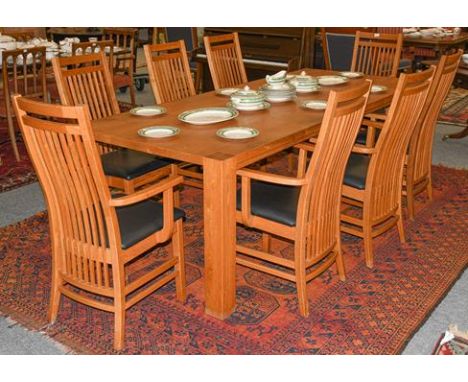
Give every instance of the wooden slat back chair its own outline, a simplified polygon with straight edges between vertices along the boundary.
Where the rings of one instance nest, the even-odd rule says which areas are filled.
[[[52,285],[48,317],[51,323],[56,320],[62,294],[72,299],[95,308],[114,313],[115,317],[114,347],[118,350],[123,348],[125,336],[125,311],[152,292],[175,278],[177,299],[184,301],[185,293],[183,246],[183,211],[173,208],[173,187],[182,181],[182,177],[174,176],[129,196],[112,197],[108,189],[95,142],[87,106],[72,107],[40,103],[15,96],[13,101],[27,148],[45,195],[49,217],[52,248]],[[155,268],[137,277],[125,266],[155,246],[172,240],[173,255]],[[148,199],[162,194],[162,204]],[[151,284],[157,277],[164,273],[163,277]],[[141,290],[144,285],[149,287]]]
[[[375,76],[396,77],[399,69],[403,37],[401,33],[397,34],[372,33],[357,31],[355,41],[351,66],[351,71],[358,71],[366,74]]]
[[[144,49],[148,70],[151,85],[155,99],[158,104],[180,100],[192,96],[197,95],[195,89],[189,66],[184,40],[178,40],[180,41],[159,44],[145,45]],[[180,163],[177,169],[178,173],[184,176],[184,184],[190,185],[199,188],[203,188],[202,180],[203,178],[201,171],[190,170],[191,164],[185,163]]]
[[[114,57],[113,52],[114,44],[113,40],[101,40],[103,41],[86,42],[72,43],[72,55],[81,55],[86,54],[97,53],[101,51],[105,52],[106,56],[109,66],[109,70],[111,77],[113,73],[114,61]]]
[[[19,94],[33,98],[38,98],[43,100],[47,100],[46,67],[46,47],[36,47],[32,48],[11,50],[6,50],[2,52],[2,71],[3,91],[0,97],[0,116],[7,119],[9,136],[13,149],[14,154],[17,161],[21,159],[19,154],[13,120],[14,114],[11,102],[11,94]]]
[[[136,47],[135,42],[136,28],[104,28],[103,33],[103,40],[113,40],[115,46],[123,49],[123,51],[114,53],[115,60],[113,74],[113,81],[115,89],[119,89],[128,87],[130,92],[130,102],[132,106],[136,106],[136,99],[134,81],[134,76],[136,61]]]
[[[67,57],[56,57],[52,59],[53,68],[62,105],[72,106],[86,104],[89,108],[92,120],[105,118],[120,113],[105,53],[101,51],[97,53]],[[134,192],[136,188],[152,182],[176,170],[170,163],[147,154],[125,149],[115,150],[115,147],[100,144],[99,147],[102,154],[104,169],[110,186],[122,189],[126,194]]]
[[[156,100],[158,104],[180,100],[192,96],[196,94],[188,62],[187,54],[184,41],[179,39],[179,41],[167,43],[150,45],[145,45],[144,49],[151,86]]]
[[[458,68],[461,56],[464,52],[461,50],[451,55],[443,55],[438,63],[427,100],[410,143],[408,154],[403,193],[407,198],[408,213],[410,218],[414,219],[414,199],[417,194],[427,190],[429,200],[432,200],[432,181],[431,177],[432,155],[433,138],[439,113],[449,92]]]
[[[244,65],[242,58],[242,54],[239,39],[237,32],[231,34],[212,36],[204,36],[204,45],[206,52],[209,67],[213,83],[215,90],[227,87],[232,87],[244,84],[248,81]]]
[[[327,28],[321,27],[321,33],[322,47],[323,51],[325,67],[328,70],[337,70],[346,71],[350,69],[351,65],[355,39],[355,31],[347,31],[343,28]]]
[[[341,189],[345,167],[360,125],[369,94],[370,81],[365,81],[361,85],[349,90],[331,91],[318,138],[315,146],[305,142],[299,146],[299,169],[297,177],[289,177],[246,169],[239,170],[237,174],[241,177],[242,190],[238,195],[236,219],[238,223],[260,230],[266,233],[262,251],[238,244],[235,249],[242,255],[237,256],[237,263],[296,283],[301,315],[307,316],[309,312],[306,288],[306,283],[336,263],[340,279],[344,280],[345,274],[340,238],[340,203]],[[287,259],[270,253],[269,234],[294,242],[294,259]],[[314,153],[305,172],[307,153],[313,150]],[[258,260],[274,264],[274,267],[261,264]],[[278,270],[279,265],[285,270]]]
[[[401,198],[403,171],[404,163],[409,142],[425,102],[433,75],[434,70],[430,69],[424,72],[411,74],[402,74],[399,79],[391,105],[384,123],[364,119],[363,126],[381,126],[381,132],[374,149],[361,145],[355,145],[349,160],[344,178],[343,195],[343,201],[345,205],[352,205],[362,208],[362,216],[358,217],[347,209],[343,211],[341,218],[342,222],[342,231],[363,238],[366,263],[368,267],[373,267],[373,259],[372,238],[378,236],[397,224],[401,242],[405,241],[402,217]]]

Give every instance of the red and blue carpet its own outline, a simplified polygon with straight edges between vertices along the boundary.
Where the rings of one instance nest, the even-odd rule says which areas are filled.
[[[400,244],[396,229],[375,240],[375,268],[369,269],[364,265],[362,240],[343,234],[347,280],[340,283],[333,268],[308,284],[311,316],[304,318],[299,315],[294,284],[237,266],[237,309],[227,320],[221,321],[205,315],[203,297],[203,227],[201,217],[202,193],[189,188],[182,193],[182,205],[188,216],[185,226],[185,243],[187,269],[188,297],[185,305],[175,301],[174,284],[169,284],[127,311],[126,347],[123,353],[132,354],[395,354],[401,351],[408,340],[447,292],[468,264],[468,193],[468,172],[434,167],[434,202],[426,204],[419,203],[415,222],[405,221],[407,244]],[[112,354],[113,316],[62,297],[60,312],[55,324],[47,326],[46,313],[48,305],[50,282],[50,246],[46,213],[41,213],[22,222],[0,229],[0,311],[32,329],[40,329],[78,353],[97,354]],[[238,229],[239,240],[252,242],[259,238],[255,232]],[[274,248],[286,256],[292,254],[291,247],[274,242]],[[167,257],[166,247],[150,252],[149,257]]]

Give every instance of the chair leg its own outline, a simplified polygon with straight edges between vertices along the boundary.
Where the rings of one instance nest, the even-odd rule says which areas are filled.
[[[432,184],[432,180],[431,176],[429,176],[428,183],[426,187],[427,187],[427,192],[429,200],[430,201],[434,200],[433,199],[433,193]]]
[[[372,234],[372,228],[370,224],[366,224],[364,227],[363,233],[364,233],[363,237],[364,243],[364,249],[366,266],[369,268],[373,268],[373,255]]]
[[[340,244],[338,244],[337,248],[336,261],[336,265],[337,271],[339,278],[341,281],[345,281],[346,280],[346,276],[345,269],[344,261]]]
[[[134,183],[131,181],[124,181],[124,193],[128,195],[134,193],[135,191]]]
[[[305,317],[308,317],[309,313],[309,307],[307,295],[306,282],[306,272],[304,255],[305,247],[300,243],[296,242],[295,249],[295,269],[296,283],[297,293],[299,305],[300,314]]]
[[[20,157],[16,139],[15,131],[12,117],[9,113],[7,117],[8,125],[8,129],[9,135],[13,149],[14,154],[17,161],[20,161]]]
[[[114,350],[121,350],[124,348],[125,336],[125,308],[122,303],[118,308],[116,305],[116,310],[114,314]]]
[[[60,287],[62,285],[62,281],[58,273],[54,270],[52,278],[51,292],[50,299],[48,315],[48,320],[51,324],[55,322],[57,317],[60,304],[60,300],[61,296]]]
[[[184,251],[183,230],[183,226],[182,219],[180,219],[175,222],[175,229],[172,242],[174,255],[179,260],[175,267],[176,277],[175,276],[176,290],[176,295],[178,300],[185,303],[186,295],[186,279],[185,272]]]
[[[262,250],[265,252],[269,253],[271,250],[271,237],[270,235],[266,233],[262,233]]]
[[[412,187],[408,187],[408,185],[406,191],[406,195],[407,205],[408,215],[411,220],[414,220],[415,211],[414,202],[414,191]]]
[[[397,226],[399,234],[400,241],[401,243],[405,243],[406,242],[405,237],[405,235],[403,221],[401,213],[398,216]]]
[[[137,106],[136,105],[136,99],[135,88],[133,80],[133,76],[132,75],[132,80],[130,85],[129,86],[130,98],[132,106],[133,107]]]

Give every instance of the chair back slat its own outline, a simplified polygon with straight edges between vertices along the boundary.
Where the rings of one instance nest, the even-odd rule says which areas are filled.
[[[72,55],[82,55],[96,53],[101,52],[99,51],[105,52],[109,66],[109,70],[111,75],[113,74],[114,61],[115,61],[113,52],[114,52],[114,40],[103,40],[101,41],[91,41],[75,43],[72,44]]]
[[[298,235],[306,235],[308,246],[306,255],[308,260],[327,254],[327,249],[336,248],[334,244],[339,244],[340,232],[340,198],[345,168],[362,120],[369,93],[371,82],[366,80],[362,85],[352,89],[338,92],[332,91],[329,97],[327,106],[314,152],[305,175],[308,182],[301,192],[298,209]]]
[[[237,32],[230,34],[204,37],[204,44],[207,56],[208,63],[213,83],[215,89],[238,86],[247,82],[247,77],[244,65],[238,36]]]
[[[458,68],[463,51],[461,50],[451,55],[443,55],[438,63],[427,99],[416,128],[410,142],[407,171],[413,182],[416,183],[430,174],[432,161],[432,153],[433,139],[437,120],[445,99],[449,92]]]
[[[362,72],[369,75],[378,76],[387,76],[396,77],[398,71],[403,41],[403,37],[401,33],[396,34],[376,33],[372,33],[357,31],[355,41],[351,66],[351,70]]]
[[[145,45],[144,50],[152,89],[157,103],[162,103],[180,100],[196,94],[189,66],[184,40],[161,44]]]
[[[84,104],[88,105],[93,120],[107,117],[119,113],[119,107],[117,102],[109,68],[104,52],[97,53],[67,57],[55,57],[52,61],[53,68],[57,83],[58,90],[62,104],[70,106]]]
[[[387,117],[375,147],[375,152],[372,156],[369,165],[366,182],[366,195],[370,207],[367,211],[372,211],[370,219],[376,221],[390,214],[398,208],[401,198],[403,167],[409,142],[426,100],[433,76],[434,70],[430,69],[423,72],[411,74],[401,74]]]
[[[45,194],[49,214],[54,262],[64,276],[87,291],[111,295],[112,280],[109,267],[117,260],[110,255],[110,248],[115,254],[117,245],[121,241],[115,211],[109,207],[110,193],[106,183],[90,122],[89,113],[86,106],[71,107],[55,105],[47,105],[15,96],[14,101],[19,124],[25,139],[26,146]]]

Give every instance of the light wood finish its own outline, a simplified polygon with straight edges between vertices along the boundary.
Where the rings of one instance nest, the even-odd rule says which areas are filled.
[[[214,36],[204,36],[204,45],[211,75],[215,89],[238,86],[244,84],[248,81],[242,57],[241,49],[237,32],[230,34]]]
[[[108,64],[104,52],[100,51],[99,53],[66,57],[56,57],[52,59],[53,70],[56,78],[58,91],[60,96],[61,104],[69,106],[85,104],[89,107],[92,120],[102,119],[120,114],[120,112],[112,82]],[[154,181],[175,171],[172,165],[150,172],[130,180],[113,176],[107,176],[108,184],[113,187],[121,189],[126,193],[132,193],[138,188]],[[105,153],[115,148],[108,145],[100,145],[101,153]]]
[[[403,38],[402,34],[367,33],[369,32],[356,31],[356,36],[351,67],[351,71],[358,71],[369,75],[378,76],[389,76],[396,77],[398,71],[401,53]]]
[[[458,52],[451,55],[443,55],[438,63],[427,100],[410,143],[406,168],[403,194],[406,195],[407,201],[408,213],[410,218],[414,219],[414,200],[416,195],[427,190],[429,200],[432,200],[432,180],[431,175],[433,139],[437,121],[440,111],[452,85],[463,51],[459,50]]]
[[[0,116],[7,119],[9,136],[13,149],[16,160],[19,161],[20,157],[17,145],[14,125],[13,120],[14,114],[11,103],[11,96],[14,94],[19,94],[33,98],[38,98],[43,100],[47,100],[46,69],[46,47],[36,47],[32,48],[11,50],[6,50],[2,52],[2,73],[3,91],[0,97],[0,102],[4,103],[4,108],[0,106]]]
[[[235,247],[234,243],[235,221],[235,200],[236,170],[279,152],[318,134],[324,113],[303,109],[298,105],[301,100],[314,98],[319,99],[327,99],[331,87],[322,87],[320,92],[305,96],[299,96],[298,103],[292,102],[272,105],[270,109],[258,112],[241,112],[236,119],[211,125],[199,126],[190,125],[178,120],[177,115],[182,112],[193,108],[226,105],[226,98],[210,92],[165,104],[168,113],[160,116],[144,118],[136,118],[128,113],[123,113],[106,119],[93,121],[97,141],[142,151],[165,157],[204,166],[203,212],[205,235],[205,310],[217,318],[224,318],[231,314],[235,306]],[[372,112],[389,105],[397,80],[390,78],[373,78],[374,83],[389,87],[387,92],[371,94],[368,101],[366,112]],[[222,139],[216,136],[216,130],[230,126],[250,126],[258,129],[260,134],[255,138],[240,142]],[[180,134],[173,138],[152,140],[139,137],[137,133],[138,129],[156,124],[180,127]],[[355,79],[339,87],[345,89],[361,85],[364,79]],[[307,74],[315,76],[334,74],[328,71],[304,69]],[[265,84],[265,79],[249,82],[249,85],[255,89]]]
[[[114,64],[114,40],[103,40],[101,41],[72,43],[72,55],[81,55],[101,52],[105,52],[109,66],[109,70],[111,75],[113,74]]]
[[[134,28],[104,28],[103,33],[103,40],[113,40],[115,46],[124,49],[120,52],[115,54],[115,64],[113,72],[114,80],[116,83],[117,78],[124,78],[124,84],[129,87],[131,105],[136,106],[136,99],[134,81],[134,77],[136,57],[135,35],[137,30]]]
[[[45,195],[49,216],[52,251],[52,286],[48,316],[50,323],[56,320],[62,294],[81,303],[115,314],[114,348],[120,351],[125,345],[125,311],[163,285],[172,280],[176,280],[177,299],[185,301],[185,287],[182,219],[173,221],[173,188],[182,181],[182,177],[173,177],[129,196],[113,198],[108,189],[95,142],[87,106],[70,107],[40,103],[15,96],[13,101],[26,145]],[[126,249],[122,249],[120,228],[116,211],[117,207],[132,205],[157,195],[162,195],[164,214],[164,224],[162,228]],[[133,279],[129,275],[126,265],[155,246],[172,239],[173,256],[152,270]],[[103,301],[102,297],[111,298],[111,302]],[[89,294],[77,293],[76,288]],[[154,282],[163,273],[163,277]],[[144,285],[149,287],[141,289]]]
[[[184,40],[178,40],[180,41],[160,44],[145,45],[144,49],[151,86],[157,103],[160,104],[180,100],[192,96],[196,94],[189,66]]]
[[[241,210],[237,212],[237,222],[249,227],[274,235],[294,244],[294,259],[288,259],[269,253],[271,251],[260,251],[238,244],[236,248],[241,255],[237,257],[237,263],[296,283],[300,311],[303,316],[309,316],[309,307],[306,288],[306,283],[319,275],[335,263],[341,280],[346,279],[340,241],[340,207],[341,189],[346,164],[361,123],[369,94],[371,81],[349,90],[330,92],[328,103],[318,137],[313,147],[314,153],[306,170],[304,170],[307,155],[311,148],[306,144],[299,145],[300,168],[297,178],[293,178],[246,169],[238,171],[242,184],[242,203]],[[274,184],[300,187],[300,192],[296,215],[296,223],[293,227],[251,214],[251,182],[256,180]],[[261,264],[258,260],[281,266],[288,270],[282,270]],[[264,238],[264,248],[268,248],[270,244]]]
[[[345,205],[358,206],[362,208],[362,217],[357,217],[349,213],[348,209],[344,210],[341,217],[342,223],[341,231],[360,237],[364,239],[365,258],[367,267],[373,267],[373,256],[372,239],[396,225],[399,231],[401,243],[405,241],[402,217],[401,195],[404,163],[409,142],[424,105],[432,79],[435,70],[431,69],[420,73],[401,75],[388,113],[383,122],[370,121],[364,120],[364,125],[375,127],[380,124],[381,133],[374,148],[356,145],[352,152],[370,156],[370,161],[363,190],[346,185],[343,186],[343,201]]]

